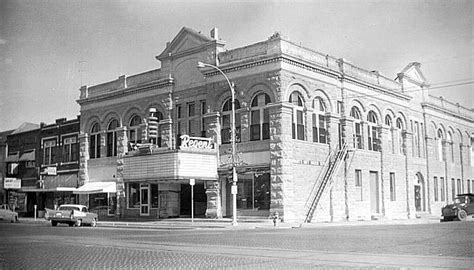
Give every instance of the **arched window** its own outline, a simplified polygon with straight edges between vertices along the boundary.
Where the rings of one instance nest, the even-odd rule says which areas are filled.
[[[129,142],[133,145],[138,144],[136,143],[141,143],[141,132],[140,125],[142,122],[141,117],[137,115],[135,115],[130,119],[129,128]]]
[[[269,95],[265,93],[260,93],[253,98],[251,105],[251,115],[250,136],[250,140],[264,140],[270,138],[269,119],[269,112],[265,105],[271,102]]]
[[[403,123],[401,119],[402,118],[397,118],[396,123],[396,132],[398,139],[398,153],[400,154],[404,154],[403,147],[403,139],[402,135],[403,127]]]
[[[394,134],[392,124],[392,119],[390,115],[386,115],[385,118],[385,125],[389,127],[390,128],[389,131],[390,134],[388,138],[389,140],[389,144],[391,148],[392,153],[394,154],[395,152]]]
[[[230,143],[232,138],[231,126],[232,116],[232,99],[230,98],[225,101],[225,102],[222,108],[221,139],[222,144]],[[240,108],[240,102],[235,98],[235,126],[236,142],[240,142],[241,121],[240,114],[238,111]]]
[[[454,146],[453,137],[451,131],[448,131],[447,136],[447,146],[449,150],[449,154],[451,158],[451,162],[454,163]]]
[[[114,119],[109,124],[107,130],[107,153],[107,157],[116,156],[117,156],[117,135],[116,130],[119,126],[118,120]]]
[[[312,126],[313,138],[313,142],[323,143],[327,143],[327,141],[326,116],[325,118],[326,107],[324,102],[322,98],[318,97],[316,97],[313,101],[313,106],[314,112],[312,116]]]
[[[89,153],[90,159],[100,158],[100,146],[101,138],[100,131],[100,127],[98,123],[94,123],[90,131],[90,144]]]
[[[367,118],[368,124],[367,128],[368,146],[368,150],[375,151],[379,151],[379,142],[377,128],[377,117],[374,111],[369,111]]]
[[[301,94],[296,91],[295,91],[290,95],[289,102],[294,105],[292,119],[292,137],[293,139],[304,140],[304,131],[305,127],[304,125],[303,100],[301,96]]]
[[[355,119],[354,122],[354,147],[359,149],[363,149],[362,131],[361,120],[361,116],[360,112],[358,108],[354,106],[354,107],[351,108],[350,116],[354,118]]]
[[[441,129],[438,129],[437,134],[437,146],[438,152],[437,150],[438,155],[438,159],[439,161],[443,161],[444,159],[443,139],[444,139],[443,133]]]

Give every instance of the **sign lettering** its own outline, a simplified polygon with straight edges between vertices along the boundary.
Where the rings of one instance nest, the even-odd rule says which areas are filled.
[[[21,187],[21,179],[13,178],[5,178],[4,181],[4,189],[20,189]]]
[[[214,143],[213,143],[211,138],[191,137],[188,135],[181,135],[181,144],[180,148],[183,149],[193,148],[198,149],[213,149],[214,147]]]

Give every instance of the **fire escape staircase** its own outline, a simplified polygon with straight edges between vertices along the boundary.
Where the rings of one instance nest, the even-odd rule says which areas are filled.
[[[316,208],[325,190],[331,187],[335,176],[337,173],[347,154],[348,150],[347,143],[344,143],[341,148],[337,148],[332,151],[328,156],[326,160],[322,170],[319,176],[312,189],[304,208],[304,223],[309,223],[312,219]]]

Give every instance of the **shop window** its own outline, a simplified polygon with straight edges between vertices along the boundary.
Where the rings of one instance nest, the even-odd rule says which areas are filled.
[[[231,129],[232,113],[232,98],[227,99],[222,108],[221,137],[222,144],[226,144],[231,143],[232,135]],[[236,127],[235,133],[236,139],[235,137],[236,142],[240,142],[241,121],[240,116],[240,102],[235,98],[235,129]]]
[[[90,138],[89,145],[90,143],[89,155],[91,159],[98,158],[100,158],[100,153],[101,139],[100,128],[99,124],[95,123],[94,125],[93,123],[90,133]]]
[[[159,199],[158,184],[151,184],[151,208],[158,208]]]
[[[303,140],[305,139],[304,132],[305,128],[304,123],[304,103],[301,94],[296,91],[295,91],[290,95],[289,102],[293,105],[294,105],[292,117],[292,138],[295,139],[299,140]]]
[[[140,185],[137,183],[129,183],[128,186],[127,198],[128,204],[128,208],[134,208],[139,209],[140,205]]]
[[[270,190],[271,192],[270,183],[270,173],[256,173],[252,178],[248,178],[240,177],[237,184],[238,188],[237,201],[237,205],[238,209],[268,210],[270,209]]]
[[[109,157],[113,156],[117,156],[117,134],[116,130],[119,126],[118,120],[114,119],[109,124],[107,130],[107,156]]]
[[[65,162],[73,162],[78,160],[79,156],[79,146],[78,142],[77,137],[76,135],[72,136],[62,137],[63,147],[63,152],[62,161]]]
[[[251,115],[250,136],[250,140],[265,140],[270,138],[269,119],[269,111],[265,108],[267,104],[271,102],[268,94],[262,93],[254,97],[251,104]]]

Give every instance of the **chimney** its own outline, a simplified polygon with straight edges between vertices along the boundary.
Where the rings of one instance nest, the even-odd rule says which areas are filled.
[[[56,121],[56,125],[58,125],[64,123],[66,120],[66,118],[58,118],[60,119],[56,119],[55,123]]]
[[[217,40],[219,39],[218,34],[218,28],[214,27],[215,28],[211,29],[210,34],[211,38]]]

